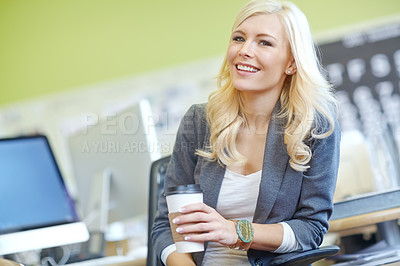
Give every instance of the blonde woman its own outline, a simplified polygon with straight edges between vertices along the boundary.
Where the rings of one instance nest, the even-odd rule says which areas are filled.
[[[188,205],[181,209],[181,215],[172,221],[178,226],[177,232],[186,235],[186,240],[205,243],[205,252],[189,254],[176,254],[169,223],[165,196],[160,196],[158,210],[152,232],[152,239],[158,256],[166,265],[260,265],[266,265],[275,254],[317,248],[321,243],[328,228],[328,220],[332,211],[332,201],[336,180],[339,157],[340,132],[336,118],[336,102],[329,83],[324,79],[315,51],[307,20],[302,12],[293,3],[271,0],[253,0],[243,7],[234,23],[228,50],[219,75],[218,89],[210,95],[208,104],[192,106],[183,118],[177,136],[174,150],[165,178],[165,189],[172,186],[196,183],[204,190],[204,203]],[[245,231],[250,233],[243,239]]]

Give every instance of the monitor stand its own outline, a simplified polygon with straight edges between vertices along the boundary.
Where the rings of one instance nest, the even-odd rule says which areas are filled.
[[[110,204],[111,185],[112,179],[112,170],[109,168],[105,168],[93,178],[89,196],[88,211],[89,215],[85,219],[88,225],[89,231],[100,232],[107,233]]]
[[[106,240],[113,241],[117,241],[125,239],[127,236],[125,220],[112,222],[114,215],[118,215],[119,200],[118,190],[116,190],[117,185],[115,181],[115,175],[113,169],[109,168],[105,168],[94,176],[89,195],[88,209],[85,212],[90,214],[84,219],[90,232],[103,233]]]

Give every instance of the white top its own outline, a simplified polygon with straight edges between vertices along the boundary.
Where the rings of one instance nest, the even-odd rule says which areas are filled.
[[[216,211],[226,219],[233,219],[237,220],[244,219],[252,221],[253,219],[258,198],[260,181],[261,181],[262,171],[260,171],[247,175],[238,174],[228,169],[226,169],[217,204]],[[215,242],[209,242],[206,251],[203,261],[203,265],[249,265],[246,251],[234,250]],[[290,252],[300,248],[292,230],[289,225],[283,222],[284,234],[281,246],[273,252],[280,253]],[[165,265],[169,254],[176,250],[174,244],[165,248],[162,252],[161,259]]]

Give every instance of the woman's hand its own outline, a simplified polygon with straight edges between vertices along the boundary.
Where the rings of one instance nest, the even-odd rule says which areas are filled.
[[[234,222],[224,218],[214,209],[203,203],[198,203],[192,204],[183,207],[180,211],[182,215],[175,218],[173,222],[178,225],[177,232],[183,234],[187,234],[184,240],[196,242],[214,241],[226,246],[234,245],[237,241],[237,235]]]

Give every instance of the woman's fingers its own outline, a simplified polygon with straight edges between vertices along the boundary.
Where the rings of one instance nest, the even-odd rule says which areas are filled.
[[[181,208],[180,207],[180,212],[183,214],[194,212],[201,212],[210,213],[214,211],[215,210],[204,203],[193,203],[195,204],[190,204],[185,206]]]
[[[212,225],[209,223],[198,223],[194,224],[188,224],[180,226],[177,228],[177,232],[180,233],[184,234],[193,233],[202,233],[213,230],[212,229]]]
[[[209,222],[217,212],[214,209],[203,203],[194,203],[196,204],[191,204],[183,207],[180,212],[183,214],[177,217],[172,221],[176,224],[196,223],[201,222]]]
[[[172,222],[178,225],[177,230],[178,233],[185,234],[185,240],[197,242],[214,241],[226,245],[231,245],[236,243],[237,237],[235,226],[233,222],[225,219],[214,209],[203,203],[197,203],[184,206],[180,211],[182,215],[175,218]]]
[[[182,224],[193,223],[208,222],[210,221],[212,217],[211,218],[208,214],[201,212],[193,212],[195,213],[191,213],[183,215],[177,216],[172,222],[179,225]]]
[[[215,229],[219,227],[210,224],[198,224],[200,225],[191,226],[191,225],[183,227],[181,231],[185,234],[185,241],[202,242],[211,241],[218,242],[224,245],[234,245],[237,240],[237,236],[234,230],[234,224],[231,229],[228,224],[226,230]]]
[[[211,222],[204,222],[185,224],[180,225],[177,229],[177,233],[185,234],[186,236],[185,240],[199,242],[209,241],[213,241],[218,242],[225,245],[231,245],[235,244],[237,240],[237,236],[236,232],[235,225],[232,221],[226,221],[215,220]]]

